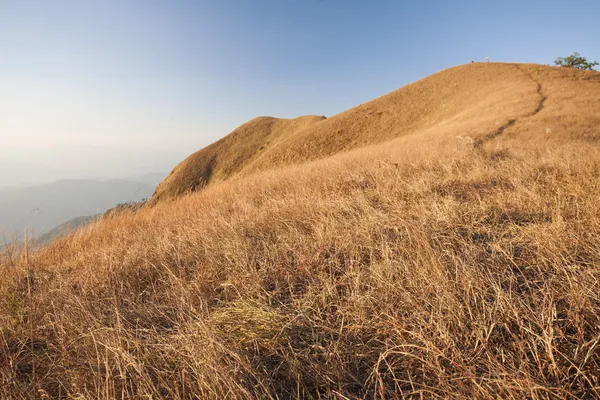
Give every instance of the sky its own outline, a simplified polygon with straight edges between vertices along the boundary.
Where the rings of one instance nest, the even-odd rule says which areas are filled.
[[[330,116],[389,92],[439,70],[471,61],[513,61],[552,64],[554,59],[577,51],[589,59],[600,59],[600,0],[563,1],[516,1],[256,0],[38,0],[0,0],[0,163],[32,163],[32,158],[59,171],[94,170],[97,175],[126,174],[134,171],[114,168],[115,153],[136,154],[137,159],[152,157],[158,161],[137,169],[165,168],[223,136],[247,120],[263,115],[287,118],[309,114]],[[82,160],[72,161],[71,154],[89,154]]]

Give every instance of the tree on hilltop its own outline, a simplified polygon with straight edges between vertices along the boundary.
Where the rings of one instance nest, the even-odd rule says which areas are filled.
[[[586,58],[581,56],[578,52],[574,52],[574,53],[567,57],[559,57],[554,61],[555,65],[564,67],[568,67],[583,70],[594,70],[595,66],[599,65],[598,61],[588,62]]]

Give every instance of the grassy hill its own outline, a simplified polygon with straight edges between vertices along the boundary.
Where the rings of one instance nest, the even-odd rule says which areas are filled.
[[[388,141],[392,139],[410,135],[454,137],[460,135],[481,142],[502,129],[520,130],[520,136],[545,137],[546,128],[553,132],[552,137],[569,140],[572,135],[582,136],[593,135],[600,120],[600,110],[589,105],[597,98],[597,74],[528,64],[474,63],[445,70],[376,99],[329,118],[309,116],[288,120],[261,116],[246,123],[222,139],[192,155],[175,168],[156,190],[153,201],[171,198],[203,187],[208,183],[225,180],[232,177],[323,158],[342,152]],[[585,107],[576,111],[564,108],[577,108],[581,103]],[[537,114],[543,107],[547,107],[545,113]],[[553,98],[546,104],[547,97]]]
[[[600,119],[600,73],[524,64],[471,64],[441,72],[378,99],[329,118],[307,117],[291,120],[257,118],[181,163],[156,191],[152,205],[134,213],[117,213],[26,256],[13,248],[0,259],[0,398],[21,398],[37,392],[41,397],[90,398],[470,398],[555,399],[600,397],[600,387]]]

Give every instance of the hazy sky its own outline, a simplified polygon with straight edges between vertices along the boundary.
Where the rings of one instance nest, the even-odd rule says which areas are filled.
[[[0,158],[16,154],[10,149],[35,147],[42,152],[69,146],[93,146],[106,152],[113,148],[143,148],[185,155],[219,138],[250,118],[260,115],[291,117],[307,114],[332,115],[439,70],[473,60],[512,61],[552,63],[555,58],[577,51],[590,59],[600,59],[600,1],[505,1],[249,0],[179,0],[96,0],[50,1],[0,0]]]

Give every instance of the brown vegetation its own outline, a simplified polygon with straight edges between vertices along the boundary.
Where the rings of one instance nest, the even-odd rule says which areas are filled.
[[[0,264],[0,398],[379,398],[591,398],[600,397],[600,148],[600,74],[529,65],[477,65],[452,69],[441,74],[482,72],[480,110],[465,109],[433,122],[418,122],[401,137],[391,126],[378,137],[374,129],[365,146],[319,160],[267,169],[258,155],[248,152],[243,163],[202,191],[132,213],[117,214],[20,259],[14,254]],[[316,146],[312,131],[300,130],[264,154],[302,154],[294,143]],[[515,71],[516,81],[499,84],[486,81],[502,70]],[[340,120],[344,113],[323,121],[309,120],[311,129]],[[486,98],[493,86],[503,94]],[[426,116],[445,113],[432,106]],[[473,105],[475,95],[464,96],[464,103]],[[379,99],[346,113],[373,106]],[[438,87],[442,96],[449,81]],[[241,171],[246,168],[262,172],[251,174]]]
[[[217,142],[197,152],[181,163],[157,189],[152,202],[173,198],[203,187],[208,183],[291,164],[324,158],[342,152],[416,133],[470,137],[476,140],[487,140],[487,135],[509,127],[520,117],[530,117],[544,106],[549,106],[551,111],[541,114],[535,118],[521,118],[520,124],[538,127],[544,133],[546,128],[564,137],[568,135],[594,135],[594,130],[600,123],[600,108],[592,106],[598,99],[600,80],[598,73],[528,64],[476,63],[448,69],[423,79],[384,96],[328,118],[308,116],[290,120],[261,117],[248,122]],[[539,130],[531,129],[535,139],[540,135]],[[548,96],[552,99],[545,104]]]
[[[238,173],[257,159],[265,149],[269,148],[285,138],[289,137],[323,119],[325,117],[306,116],[293,119],[281,119],[269,117],[258,117],[244,124],[225,137],[193,154],[176,167],[172,172],[159,186],[154,195],[153,201],[168,199],[201,189],[211,182],[225,180]]]

